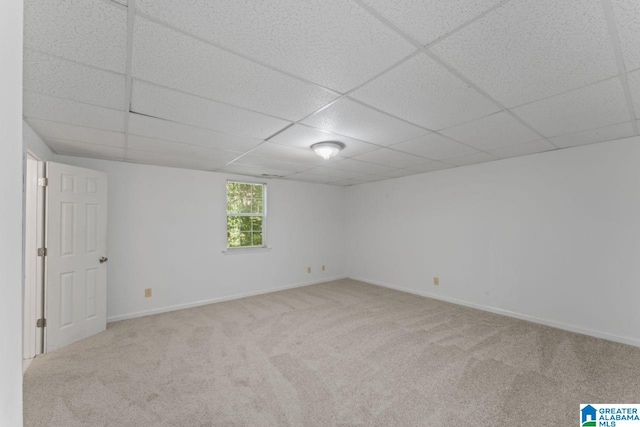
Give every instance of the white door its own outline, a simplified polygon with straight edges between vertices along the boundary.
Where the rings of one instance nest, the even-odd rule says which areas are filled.
[[[47,237],[46,308],[46,350],[51,351],[100,332],[106,329],[107,239],[107,173],[51,162],[47,162],[48,182],[46,212],[47,218],[46,233]]]

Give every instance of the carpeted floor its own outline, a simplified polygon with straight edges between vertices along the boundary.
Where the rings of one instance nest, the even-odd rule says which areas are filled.
[[[543,425],[570,426],[579,424],[579,403],[640,403],[640,348],[622,345],[354,281],[343,280],[110,324],[106,332],[35,359],[26,374],[24,388],[25,426],[462,426],[522,426]]]

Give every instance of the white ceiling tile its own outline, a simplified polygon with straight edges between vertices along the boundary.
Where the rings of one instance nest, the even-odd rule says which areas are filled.
[[[310,174],[305,172],[299,172],[301,173],[296,173],[288,176],[286,179],[313,183],[322,184],[327,184],[335,180],[335,178],[331,177],[314,174]]]
[[[87,143],[73,141],[59,140],[51,138],[46,138],[45,141],[50,148],[56,153],[60,155],[65,155],[103,159],[112,160],[123,160],[125,156],[125,149],[120,147],[103,146]]]
[[[26,0],[24,11],[24,46],[49,53],[82,63],[125,74],[126,63],[127,11],[115,4],[110,4],[101,0],[74,0],[60,1]]]
[[[168,155],[181,157],[198,158],[205,160],[211,160],[226,164],[243,154],[241,153],[229,151],[189,144],[180,143],[157,139],[134,135],[129,135],[128,140],[128,148],[132,150],[145,151],[151,151]]]
[[[337,158],[351,157],[378,149],[380,147],[365,142],[302,125],[296,124],[270,139],[270,142],[305,149],[309,148],[314,143],[326,141],[338,141],[345,144],[345,148],[338,153]]]
[[[640,69],[635,71],[627,74],[630,90],[634,106],[635,114],[636,118],[640,116]]]
[[[216,131],[189,126],[178,123],[147,116],[132,113],[129,117],[129,125],[128,129],[130,134],[183,143],[198,145],[232,151],[244,152],[262,143],[262,140],[255,138],[226,134]]]
[[[518,116],[547,137],[556,136],[609,125],[629,120],[629,113],[621,83],[617,77],[593,85],[519,107],[512,110]]]
[[[334,180],[330,182],[331,185],[344,186],[348,186],[361,184],[379,181],[384,180],[391,179],[390,177],[386,177],[375,175],[368,175],[356,178],[344,179],[340,179]]]
[[[632,122],[625,122],[609,126],[556,137],[550,139],[555,145],[561,148],[564,148],[595,143],[629,137],[634,135],[634,131]]]
[[[640,2],[637,0],[611,0],[612,5],[620,42],[623,57],[626,68],[629,71],[640,68],[640,49],[637,47],[640,46]]]
[[[125,148],[125,134],[116,132],[76,126],[52,121],[29,118],[28,123],[40,137],[62,140],[66,140],[101,145]]]
[[[295,172],[284,170],[267,168],[256,166],[241,165],[233,163],[235,164],[229,164],[220,169],[219,172],[225,172],[235,174],[252,176],[257,177],[283,177],[293,175]]]
[[[499,107],[425,55],[421,53],[355,91],[350,96],[377,108],[432,130],[437,130],[475,119],[498,111]]]
[[[414,169],[424,167],[427,163],[424,163],[426,164],[415,166],[414,168],[408,169],[401,168],[395,169],[390,172],[387,172],[383,174],[382,174],[378,176],[383,176],[387,178],[394,178],[406,176],[413,175],[421,173]],[[434,162],[430,162],[428,163],[433,163]]]
[[[65,98],[99,106],[123,110],[125,106],[125,76],[114,73],[100,70],[31,50],[27,48],[24,52],[24,80],[23,85],[25,90],[41,93],[61,98]]]
[[[334,168],[347,171],[358,172],[365,174],[381,174],[390,173],[396,168],[351,159],[344,159],[327,165],[328,168]]]
[[[354,2],[335,0],[280,0],[276,2],[137,0],[133,45],[132,111],[125,130],[127,0],[25,0],[24,117],[37,133],[59,154],[102,158],[255,176],[275,175],[308,182],[350,185],[562,148],[634,136],[634,122],[640,115],[640,1],[611,0],[636,116],[630,118],[600,0],[449,0],[361,0],[439,57],[456,71],[450,72]],[[325,162],[309,150],[312,143],[335,139],[347,144],[337,157]],[[455,75],[463,75],[549,139],[544,139]],[[342,99],[334,91],[345,92],[378,75],[375,79]],[[404,59],[398,66],[378,74]]]
[[[248,154],[236,160],[233,164],[258,167],[269,169],[280,170],[292,172],[299,172],[308,170],[314,167],[312,165],[280,160],[273,158]]]
[[[429,160],[422,157],[419,157],[386,148],[381,148],[381,149],[358,156],[354,159],[391,167],[400,168],[409,168],[413,166],[421,165],[428,162]]]
[[[426,163],[422,165],[409,168],[412,170],[422,173],[432,172],[440,170],[448,169],[454,167],[444,163],[434,161],[432,162]]]
[[[114,131],[119,132],[124,132],[125,112],[99,107],[37,93],[26,91],[23,97],[23,114],[27,117],[55,121],[80,126]]]
[[[456,166],[463,166],[481,163],[497,160],[497,157],[491,155],[483,152],[479,152],[473,154],[457,157],[449,159],[444,159],[443,161],[449,164]]]
[[[496,9],[487,15],[437,44],[432,49],[436,54],[496,99],[509,107],[554,95],[611,77],[618,74],[616,63],[600,0],[514,0]]]
[[[349,181],[351,181],[350,185],[361,184],[359,183],[375,182],[389,179],[391,178],[387,176],[373,175],[367,175],[367,176],[359,178],[354,178]]]
[[[250,0],[228,1],[224,0],[183,3],[170,0],[140,0],[137,5],[140,11],[185,31],[324,86],[341,92],[345,92],[379,73],[415,50],[413,46],[354,3],[340,0],[314,0],[301,2],[297,0],[280,0],[276,2],[257,2]]]
[[[316,175],[337,179],[347,179],[363,177],[367,175],[367,174],[351,171],[347,171],[333,168],[323,167],[312,168],[305,172],[309,174]]]
[[[483,118],[441,131],[444,135],[483,151],[515,145],[540,139],[540,136],[517,120],[510,114],[503,111]]]
[[[437,0],[363,0],[370,6],[415,40],[424,45],[428,44],[501,2],[503,0],[449,0],[445,1]]]
[[[338,157],[326,160],[316,155],[314,151],[308,148],[304,149],[267,142],[262,144],[251,150],[250,154],[276,158],[283,160],[307,164],[315,166],[323,166],[338,161]]]
[[[318,86],[296,79],[150,21],[140,18],[135,23],[132,71],[134,77],[153,82],[164,86],[295,121],[304,117],[335,99],[338,95]]]
[[[186,157],[163,153],[150,151],[127,150],[126,155],[126,160],[130,162],[179,168],[211,171],[222,167],[225,163],[219,161],[194,157]]]
[[[477,152],[472,148],[435,133],[433,133],[394,145],[390,148],[404,152],[424,157],[435,160],[460,156]]]
[[[332,185],[344,187],[366,183],[361,181],[353,179],[340,179],[332,181],[327,185]]]
[[[198,127],[210,129],[232,134],[248,136],[263,139],[269,136],[288,125],[289,122],[227,105],[144,83],[134,80],[132,99],[132,111],[139,113]]]
[[[514,145],[488,151],[488,153],[500,158],[509,158],[533,154],[556,149],[548,140],[538,140],[537,141],[529,142],[517,145]]]
[[[307,118],[302,123],[317,128],[380,145],[388,145],[426,134],[428,131],[365,106],[346,98],[342,98],[329,106]]]

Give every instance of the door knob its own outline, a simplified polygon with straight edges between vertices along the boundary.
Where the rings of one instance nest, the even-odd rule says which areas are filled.
[[[99,261],[100,263],[104,263],[108,261],[108,258],[106,257],[101,257]]]

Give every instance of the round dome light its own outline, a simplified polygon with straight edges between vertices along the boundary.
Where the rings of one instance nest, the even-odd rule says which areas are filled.
[[[337,141],[327,141],[313,144],[310,148],[314,150],[316,154],[326,160],[327,160],[337,155],[346,145],[342,143]]]

